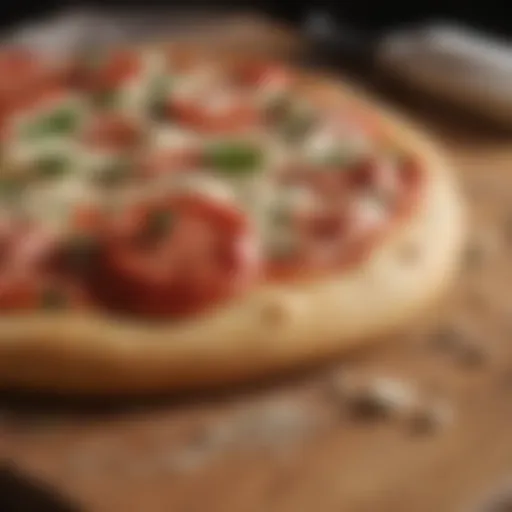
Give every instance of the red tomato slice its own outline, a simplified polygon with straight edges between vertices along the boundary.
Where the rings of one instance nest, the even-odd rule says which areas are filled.
[[[51,68],[45,68],[44,64],[36,56],[25,49],[17,48],[13,49],[8,49],[0,52],[0,75],[2,78],[0,85],[0,92],[7,92],[14,91],[20,87],[31,86],[33,87],[39,85],[40,80],[49,77]]]
[[[245,98],[233,97],[232,99],[220,100],[223,103],[213,104],[199,99],[189,100],[182,100],[178,99],[170,100],[167,109],[168,114],[171,119],[175,118],[186,127],[196,130],[203,133],[230,133],[242,131],[252,128],[262,123],[262,115],[255,104],[253,104]]]
[[[41,91],[51,90],[64,84],[63,70],[58,66],[48,62],[43,62],[42,58],[23,49],[8,49],[0,53],[0,110],[2,114],[13,109],[23,107],[24,103],[38,97]]]
[[[5,140],[12,136],[13,125],[12,121],[20,114],[32,113],[36,114],[41,109],[50,108],[54,105],[58,105],[62,101],[68,96],[68,92],[60,86],[54,84],[43,87],[35,88],[22,91],[20,90],[18,94],[11,94],[8,99],[6,97],[2,98],[0,92],[0,137]]]
[[[126,311],[156,318],[187,314],[203,310],[245,289],[258,275],[260,263],[257,255],[255,238],[242,214],[230,206],[222,205],[200,197],[183,197],[166,203],[142,205],[129,209],[119,223],[110,225],[103,262],[103,281],[100,285],[100,295],[110,306]],[[160,215],[173,215],[170,219],[171,224],[155,237],[148,236],[148,222],[158,211]]]
[[[85,129],[84,136],[84,141],[88,144],[99,149],[112,150],[124,150],[133,148],[139,142],[141,135],[140,128],[136,122],[118,113],[104,113],[96,116]]]
[[[135,51],[129,50],[118,50],[105,57],[105,59],[85,72],[86,76],[84,78],[86,85],[92,89],[99,90],[110,90],[118,88],[135,76],[141,71],[142,65],[140,54]]]

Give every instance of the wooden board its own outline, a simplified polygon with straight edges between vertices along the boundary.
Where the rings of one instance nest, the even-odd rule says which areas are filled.
[[[303,374],[259,386],[207,396],[134,403],[89,403],[3,395],[0,422],[0,455],[61,489],[93,512],[341,512],[449,512],[469,510],[512,473],[512,348],[512,298],[509,292],[512,282],[512,136],[499,135],[457,115],[441,114],[434,104],[420,104],[396,93],[387,99],[424,125],[445,148],[463,184],[475,226],[472,235],[473,245],[455,290],[427,322],[380,349]],[[455,414],[451,424],[430,435],[415,434],[399,419],[363,423],[355,422],[342,414],[343,404],[333,398],[330,385],[332,373],[339,370],[401,379],[425,392],[434,391],[451,404]],[[245,20],[235,24],[237,32],[267,43],[275,51],[293,48],[294,37],[261,22]],[[451,328],[484,349],[484,358],[463,358],[442,344]]]

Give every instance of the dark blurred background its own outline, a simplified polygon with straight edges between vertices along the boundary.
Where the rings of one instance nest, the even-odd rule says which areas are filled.
[[[406,1],[402,0],[389,0],[383,1],[359,0],[348,2],[333,0],[316,2],[284,0],[246,0],[217,2],[204,0],[170,1],[166,2],[153,0],[140,1],[128,0],[95,0],[79,2],[75,0],[42,0],[38,2],[24,1],[5,1],[0,4],[0,24],[4,27],[14,23],[56,11],[64,7],[85,5],[106,7],[111,6],[116,7],[141,5],[146,6],[193,7],[215,9],[254,9],[263,11],[289,22],[298,22],[310,7],[325,8],[337,17],[358,27],[378,32],[391,26],[395,26],[433,19],[449,19],[466,23],[486,31],[508,37],[512,36],[512,18],[508,15],[509,8],[506,2],[472,1],[474,2],[451,1],[439,2],[423,0]]]

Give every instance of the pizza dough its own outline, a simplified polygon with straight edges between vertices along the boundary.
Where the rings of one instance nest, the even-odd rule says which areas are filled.
[[[319,279],[261,285],[207,313],[157,325],[138,320],[120,320],[97,314],[59,313],[4,315],[0,320],[0,386],[63,392],[102,394],[161,392],[228,384],[258,378],[341,355],[404,328],[435,302],[450,283],[456,271],[464,234],[464,215],[456,185],[437,147],[398,117],[333,80],[314,76],[309,80],[317,93],[328,98],[350,95],[365,108],[379,110],[393,140],[406,150],[411,150],[419,156],[427,175],[420,202],[413,215],[407,218],[357,267]]]

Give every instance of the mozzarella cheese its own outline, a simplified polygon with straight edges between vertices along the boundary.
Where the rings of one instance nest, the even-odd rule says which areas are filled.
[[[187,147],[195,147],[199,145],[201,141],[201,138],[193,132],[177,128],[172,126],[168,127],[157,126],[151,133],[149,139],[149,146],[155,150],[180,149]]]
[[[388,214],[386,209],[382,202],[373,196],[366,194],[367,195],[362,195],[354,200],[351,211],[352,215],[352,230],[356,236],[360,236],[378,229],[386,222]]]
[[[27,190],[24,197],[23,208],[24,213],[29,217],[44,223],[48,227],[57,232],[65,231],[69,226],[71,215],[76,205],[81,204],[88,204],[98,202],[98,197],[97,192],[93,189],[77,175],[71,175],[65,179],[47,182],[48,183],[36,183]]]
[[[119,96],[117,104],[126,114],[134,116],[135,118],[142,119],[146,117],[155,81],[164,76],[166,71],[166,62],[165,57],[161,52],[153,51],[155,52],[141,53],[141,70],[125,84],[120,89],[117,93]]]
[[[262,148],[265,154],[265,167],[249,174],[216,173],[209,169],[169,173],[143,183],[133,180],[106,191],[99,190],[95,177],[122,160],[120,152],[95,149],[82,144],[73,136],[47,136],[29,139],[21,137],[19,128],[58,106],[68,105],[85,118],[88,114],[86,100],[71,95],[36,110],[24,113],[16,119],[16,129],[8,143],[4,144],[2,156],[8,168],[28,169],[41,158],[56,156],[69,160],[67,172],[32,183],[23,195],[23,208],[26,214],[58,231],[67,229],[73,205],[107,200],[109,204],[124,205],[171,192],[201,195],[217,201],[229,203],[245,211],[259,234],[262,245],[270,256],[286,256],[296,251],[302,241],[294,219],[315,214],[324,208],[322,198],[306,186],[285,186],[279,183],[279,170],[288,164],[308,162],[320,163],[335,155],[361,156],[370,151],[371,142],[364,132],[353,126],[326,119],[319,125],[308,126],[301,145],[289,144],[277,131],[265,127],[237,136]],[[225,135],[207,136],[177,126],[172,120],[158,121],[150,119],[148,112],[155,81],[165,76],[167,64],[164,54],[157,52],[141,53],[142,65],[140,72],[116,91],[118,108],[123,114],[136,117],[148,126],[148,135],[137,149],[137,155],[144,157],[162,150],[199,149],[211,143],[225,141]],[[227,88],[220,68],[200,65],[186,74],[173,76],[169,91],[174,98],[199,102],[214,114],[221,114],[240,98],[237,91]],[[366,195],[354,199],[350,212],[353,220],[353,229],[357,236],[379,228],[386,220],[386,207],[374,197]],[[286,81],[275,79],[261,84],[247,101],[266,102],[289,93]],[[378,190],[391,195],[397,188],[397,174],[394,165],[386,163],[379,177]],[[305,98],[293,97],[293,114],[309,116],[313,107]]]

